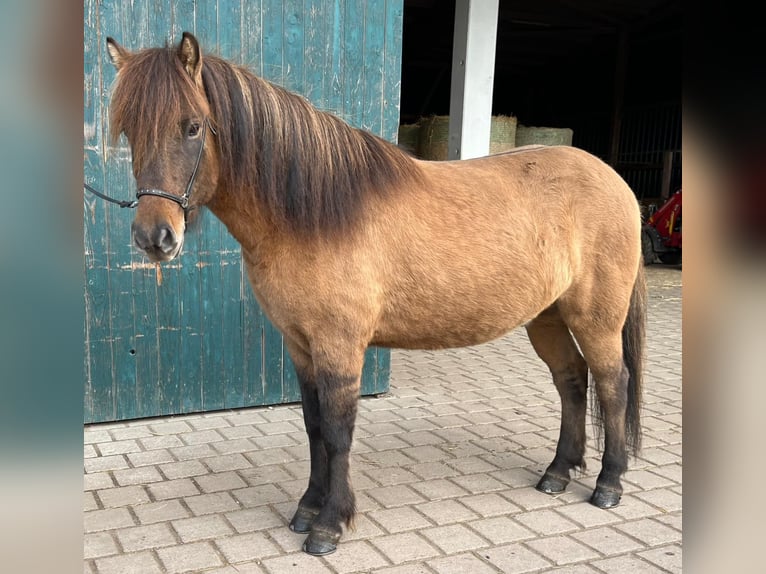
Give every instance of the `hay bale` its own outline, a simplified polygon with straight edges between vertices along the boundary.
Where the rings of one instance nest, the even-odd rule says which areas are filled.
[[[448,160],[449,116],[431,116],[422,118],[419,122],[421,124],[420,137],[418,148],[418,157],[429,160]],[[489,155],[511,150],[515,146],[517,119],[513,116],[493,116],[491,120],[490,141]]]
[[[401,124],[398,129],[397,145],[405,151],[413,155],[418,155],[418,144],[421,128],[420,122],[417,122],[413,124]]]
[[[516,130],[516,147],[535,144],[540,145],[563,145],[572,146],[573,130],[569,128],[539,127],[535,126],[526,126],[519,124]]]

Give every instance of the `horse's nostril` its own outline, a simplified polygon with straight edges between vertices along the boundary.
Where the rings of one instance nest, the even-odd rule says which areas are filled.
[[[152,242],[149,236],[143,228],[139,227],[133,226],[133,239],[136,246],[141,250],[145,251],[152,248]]]
[[[171,226],[165,225],[161,225],[147,229],[145,227],[134,225],[132,230],[133,232],[133,240],[137,248],[147,253],[159,253],[170,254],[177,248],[178,244],[177,237]]]
[[[164,225],[157,228],[154,239],[155,239],[154,244],[160,250],[165,253],[170,253],[176,248],[177,242],[175,232],[168,226]]]

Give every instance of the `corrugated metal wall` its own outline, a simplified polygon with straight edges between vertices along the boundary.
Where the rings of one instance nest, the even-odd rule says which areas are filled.
[[[86,194],[84,205],[85,249],[85,420],[93,422],[299,401],[297,381],[278,332],[264,317],[247,283],[238,245],[213,215],[205,213],[196,227],[188,233],[182,257],[162,267],[162,285],[158,284],[156,272],[130,245],[131,213]],[[123,137],[116,149],[109,146],[107,106],[115,75],[104,46],[109,35],[130,50],[178,42],[183,31],[194,32],[205,50],[245,65],[257,74],[308,97],[319,108],[336,113],[350,123],[395,141],[399,119],[402,18],[402,0],[301,0],[223,0],[217,1],[171,0],[86,0],[84,30],[84,157],[86,182],[124,200],[136,191],[130,164],[130,151]],[[390,351],[375,348],[368,350],[363,376],[363,394],[374,394],[388,390]]]

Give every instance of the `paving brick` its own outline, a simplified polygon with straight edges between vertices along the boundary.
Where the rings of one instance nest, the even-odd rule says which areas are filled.
[[[83,482],[84,484],[84,490],[88,491],[109,488],[115,486],[111,473],[105,472],[99,472],[97,473],[93,473],[85,474]]]
[[[221,516],[215,514],[176,520],[172,522],[173,529],[176,531],[181,541],[185,543],[216,538],[232,534],[233,530]]]
[[[89,533],[84,535],[83,543],[83,555],[86,560],[106,556],[117,554],[119,550],[110,532],[98,532],[94,533]]]
[[[480,550],[478,554],[490,564],[505,574],[518,574],[535,571],[552,565],[551,563],[538,554],[526,548],[518,543],[514,543]]]
[[[189,511],[178,499],[150,503],[136,506],[133,509],[141,524],[147,524],[172,520],[187,517],[191,514]]]
[[[233,471],[252,468],[252,464],[242,453],[232,453],[232,454],[213,456],[205,458],[204,463],[215,473],[220,473],[229,471]]]
[[[155,466],[151,466],[140,467],[121,470],[117,470],[112,473],[117,483],[122,486],[135,485],[143,485],[149,483],[162,481],[164,479]]]
[[[531,530],[508,517],[504,516],[499,516],[470,522],[469,526],[475,530],[494,544],[505,544],[511,542],[533,538],[537,535]]]
[[[234,472],[223,472],[219,473],[204,475],[195,477],[195,482],[203,492],[208,493],[230,490],[246,487],[247,483],[243,480],[241,476]]]
[[[182,499],[195,516],[231,511],[240,509],[240,504],[227,492],[220,492],[188,497]]]
[[[607,574],[632,574],[636,573],[645,574],[658,574],[667,572],[642,559],[636,556],[630,554],[592,562],[592,565]]]
[[[507,499],[496,493],[487,493],[461,497],[458,499],[460,503],[471,509],[480,515],[486,517],[502,515],[507,515],[520,512],[521,508],[516,505],[511,503]]]
[[[286,494],[276,486],[272,484],[261,485],[235,490],[230,493],[240,502],[243,507],[252,507],[281,502],[289,500]]]
[[[443,462],[425,462],[423,463],[416,464],[409,466],[410,470],[416,474],[421,478],[425,480],[439,478],[445,478],[457,476],[461,473]]]
[[[99,504],[97,499],[92,491],[85,491],[83,497],[83,510],[86,511],[95,510],[99,508]]]
[[[212,446],[206,443],[198,444],[174,447],[169,448],[175,459],[179,461],[197,461],[207,457],[216,456],[218,453]]]
[[[279,547],[263,532],[253,532],[251,533],[241,534],[215,540],[216,544],[229,563],[235,563],[249,561],[259,561],[267,557],[279,555],[280,551]]]
[[[669,543],[679,542],[681,539],[681,533],[655,520],[648,518],[635,521],[616,525],[615,528],[637,539],[648,546],[656,546]]]
[[[90,473],[128,468],[130,466],[124,455],[118,454],[119,455],[100,456],[93,458],[85,458],[84,463],[85,472]]]
[[[446,554],[458,553],[488,546],[488,542],[467,527],[462,524],[454,524],[420,530],[420,534],[422,535]]]
[[[158,449],[134,453],[130,453],[126,455],[131,465],[135,467],[151,465],[156,465],[176,461],[168,450],[164,449]]]
[[[95,561],[99,574],[164,574],[153,555],[148,552],[139,552],[98,559]]]
[[[638,553],[638,556],[672,573],[682,573],[682,546],[679,544],[656,548]]]
[[[614,555],[643,549],[645,548],[642,544],[610,527],[600,527],[591,529],[584,531],[571,534],[572,538],[586,544],[606,556]]]
[[[159,468],[166,477],[171,480],[180,478],[184,478],[207,474],[209,471],[202,463],[197,460],[191,460],[179,462],[169,463],[160,465]]]
[[[276,527],[286,527],[286,523],[281,516],[268,506],[259,507],[229,512],[225,514],[226,518],[239,533],[243,533],[269,529]],[[291,515],[294,507],[291,503]]]
[[[158,549],[157,553],[168,573],[200,572],[207,568],[211,568],[217,566],[221,566],[223,562],[210,542],[199,542]],[[135,572],[141,572],[139,569]]]
[[[175,435],[190,432],[194,429],[186,422],[184,421],[167,421],[163,422],[159,422],[148,425],[153,434],[158,435]]]
[[[134,521],[127,508],[108,508],[110,509],[96,510],[84,513],[84,532],[86,533],[110,530],[134,525]]]
[[[190,478],[183,478],[181,479],[169,480],[148,485],[147,488],[155,500],[163,500],[186,497],[201,494],[195,483]]]
[[[474,512],[454,499],[449,499],[445,500],[420,504],[417,507],[418,511],[422,513],[428,518],[438,525],[443,525],[458,522],[472,520],[479,517]]]
[[[664,512],[672,512],[682,510],[682,495],[671,489],[663,488],[644,492],[638,492],[634,493],[635,497],[650,504],[659,508]]]
[[[164,449],[183,446],[183,443],[179,437],[171,434],[172,435],[164,435],[147,437],[139,439],[140,444],[147,450]]]
[[[530,512],[519,513],[514,516],[514,519],[523,525],[540,534],[545,535],[555,534],[574,531],[578,529],[577,525],[557,512],[552,510],[543,509]]]
[[[102,456],[125,454],[127,453],[140,451],[141,449],[136,440],[131,439],[131,440],[116,441],[101,443],[97,443],[97,448]]]
[[[175,537],[167,524],[162,523],[155,524],[122,529],[116,531],[116,535],[125,551],[131,552],[175,545],[177,542]]]
[[[385,467],[381,468],[373,468],[366,472],[378,485],[385,486],[389,486],[415,482],[418,480],[418,476],[403,468],[399,467]],[[357,481],[354,481],[355,487]]]
[[[331,570],[315,557],[309,555],[301,552],[294,553],[274,558],[270,558],[263,560],[263,565],[270,574],[333,574]]]
[[[182,442],[188,445],[196,445],[215,442],[224,440],[223,436],[215,430],[211,429],[206,429],[204,430],[198,430],[178,435]]]
[[[128,486],[101,490],[96,493],[104,508],[112,508],[135,505],[149,502],[150,500],[145,488],[141,486]]]
[[[390,562],[397,564],[414,560],[422,560],[439,555],[439,551],[424,539],[415,533],[407,532],[380,537],[372,540],[372,544],[379,549]]]
[[[436,500],[459,497],[468,494],[466,490],[457,485],[452,481],[445,479],[433,479],[412,483],[410,487],[429,500]]]
[[[373,569],[388,565],[389,563],[380,552],[364,541],[355,541],[349,542],[344,542],[339,551],[330,555],[325,558],[336,573],[341,574],[346,574],[363,572],[367,572]]]
[[[475,555],[466,553],[427,561],[429,567],[439,574],[493,574],[498,571]]]
[[[416,504],[420,502],[425,502],[424,498],[406,485],[395,485],[370,489],[366,493],[384,507],[388,508],[412,504]]]
[[[308,461],[303,465],[296,464],[290,466],[292,473],[287,472],[284,466],[278,465],[272,465],[252,467],[252,466],[242,470],[238,473],[246,482],[245,486],[256,486],[266,484],[281,484],[296,478],[308,478],[308,473],[310,468]],[[301,476],[294,476],[298,465],[305,469],[305,473],[301,472]]]
[[[395,508],[375,510],[370,512],[369,516],[386,530],[390,533],[397,533],[410,530],[416,530],[432,526],[434,524],[411,507],[405,506]]]

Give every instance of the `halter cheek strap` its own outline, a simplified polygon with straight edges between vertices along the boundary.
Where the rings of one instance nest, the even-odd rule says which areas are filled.
[[[185,217],[189,209],[189,201],[193,185],[195,181],[204,149],[207,131],[209,129],[215,134],[215,130],[210,124],[207,116],[204,120],[202,128],[203,129],[201,142],[193,170],[183,195],[179,196],[158,189],[142,188],[137,191],[136,196],[137,200],[146,195],[156,196],[178,203],[184,211]]]
[[[133,208],[137,207],[139,198],[145,195],[157,196],[177,203],[183,208],[185,219],[190,209],[189,203],[192,190],[196,178],[204,148],[208,128],[214,135],[218,132],[210,124],[208,116],[204,118],[203,125],[203,131],[200,146],[193,170],[190,177],[183,195],[179,196],[158,189],[142,188],[137,191],[135,200],[129,201],[118,200],[104,194],[95,189],[86,183],[84,183],[84,188],[97,196],[105,200],[116,204],[123,208]]]

